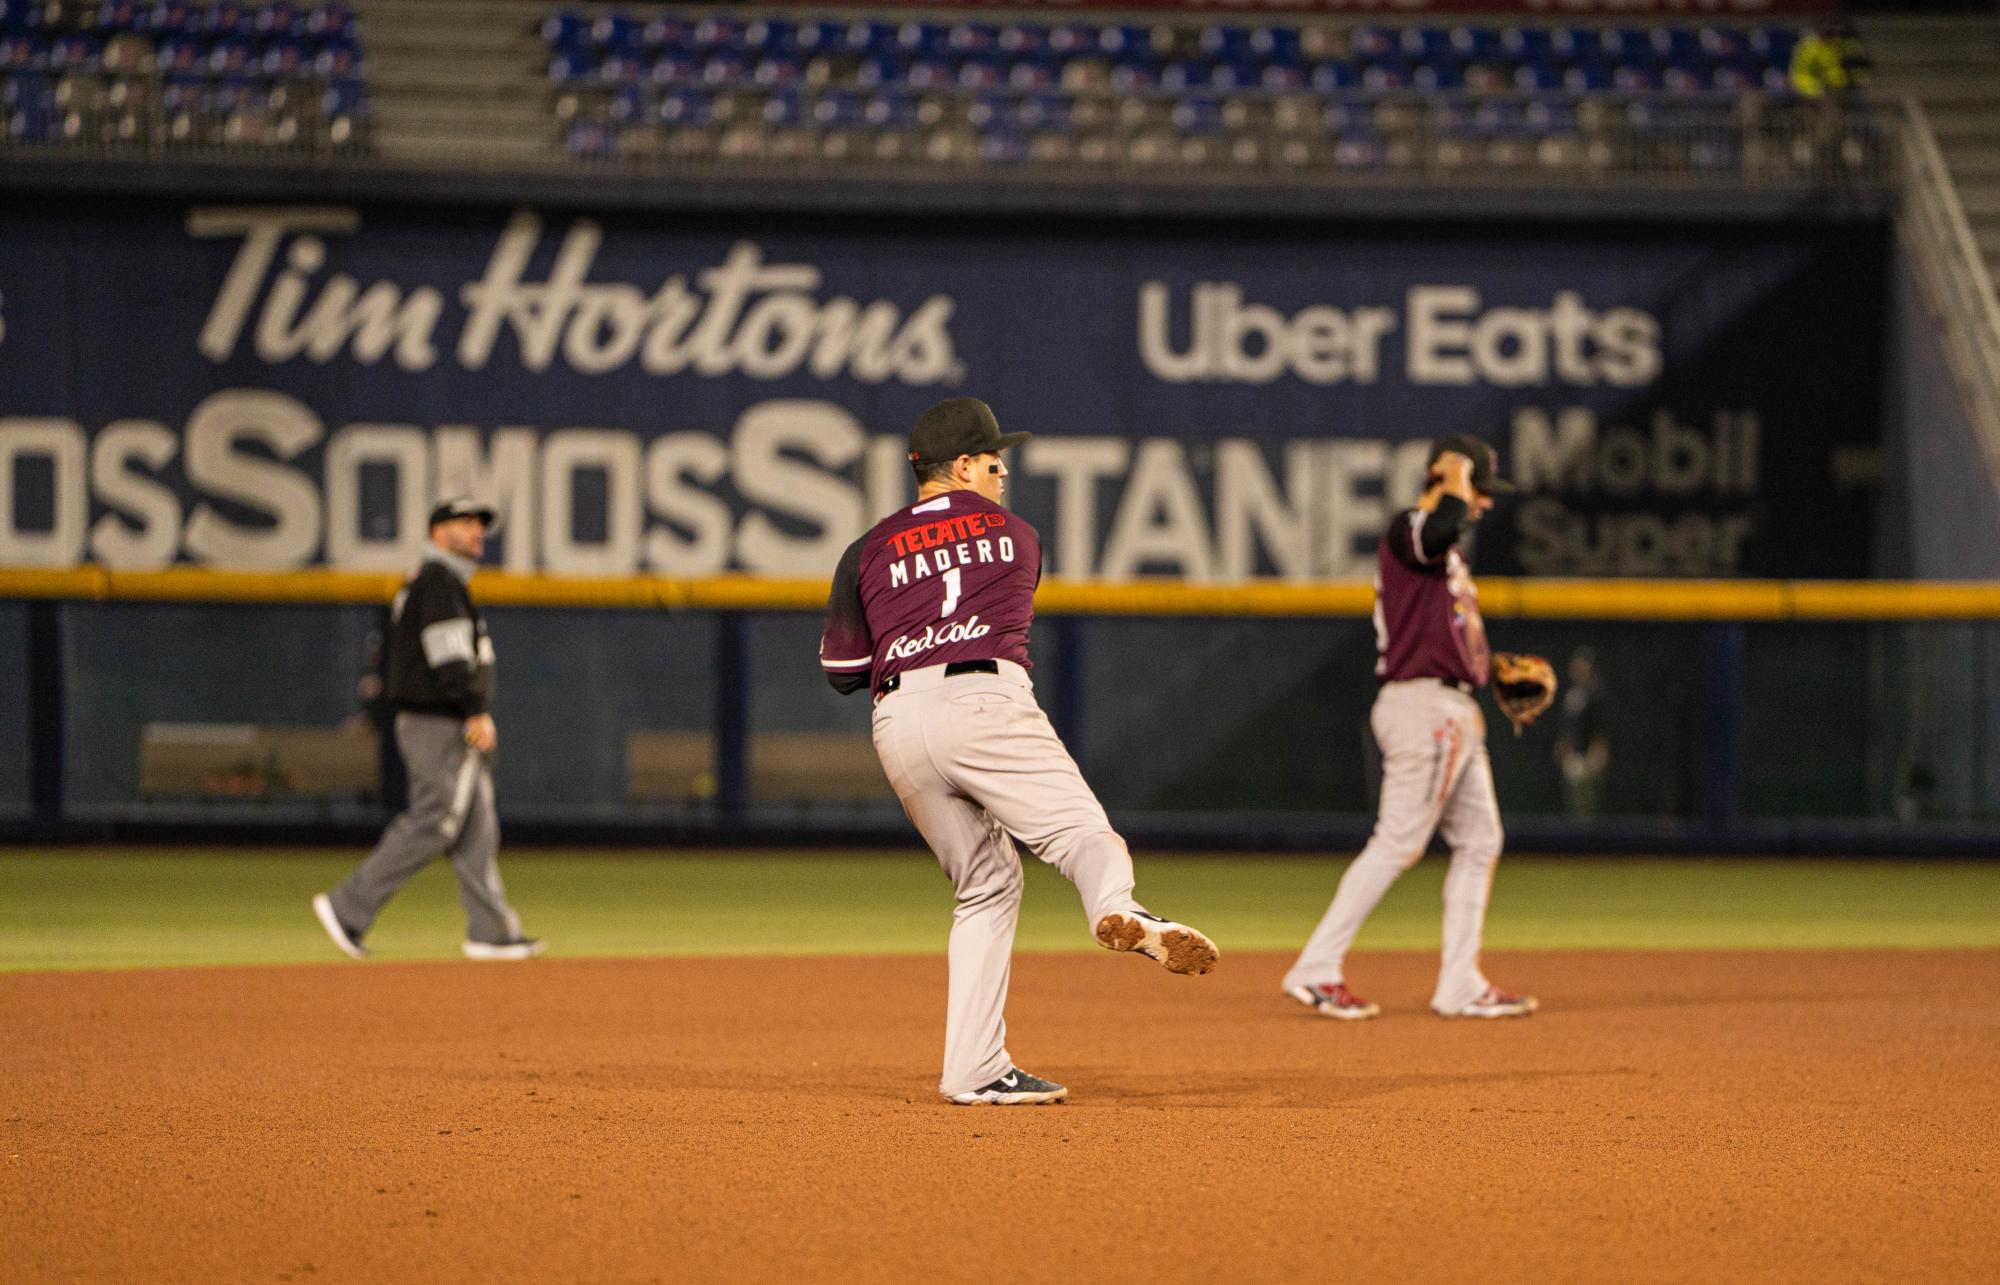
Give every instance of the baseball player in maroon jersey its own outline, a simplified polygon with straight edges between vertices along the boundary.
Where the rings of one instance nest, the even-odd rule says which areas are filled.
[[[1077,886],[1094,939],[1109,950],[1141,952],[1174,973],[1203,974],[1216,965],[1218,949],[1197,929],[1149,914],[1135,901],[1132,857],[1032,695],[1027,642],[1042,559],[1035,529],[1000,505],[1007,472],[1000,452],[1027,439],[1028,433],[1001,434],[992,411],[978,399],[960,398],[935,405],[915,422],[909,451],[918,484],[917,502],[886,517],[844,552],[833,580],[821,646],[821,666],[836,690],[873,693],[873,740],[890,784],[954,886],[957,901],[948,947],[948,1003],[941,1093],[952,1103],[1014,1105],[1061,1102],[1068,1090],[1016,1067],[1005,1046],[1004,1006],[1024,878],[1015,838]]]
[[[1282,984],[1287,995],[1321,1015],[1346,1020],[1372,1019],[1380,1010],[1345,986],[1344,959],[1362,923],[1401,873],[1423,856],[1433,833],[1441,830],[1452,852],[1444,888],[1442,963],[1431,1006],[1441,1017],[1523,1017],[1536,1011],[1536,999],[1499,990],[1478,967],[1484,918],[1503,834],[1485,741],[1485,721],[1475,693],[1489,678],[1490,652],[1460,539],[1493,505],[1493,493],[1515,489],[1499,477],[1493,449],[1476,438],[1462,435],[1440,439],[1431,452],[1428,486],[1416,506],[1395,516],[1379,546],[1374,614],[1379,691],[1371,712],[1371,729],[1381,751],[1383,768],[1377,823],[1367,844],[1344,874],[1330,907]]]

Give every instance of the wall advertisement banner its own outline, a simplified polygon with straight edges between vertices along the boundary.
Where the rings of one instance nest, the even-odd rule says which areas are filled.
[[[490,558],[510,571],[560,576],[825,575],[852,537],[911,493],[902,436],[921,409],[948,396],[977,395],[1035,438],[1011,463],[1014,506],[1042,529],[1054,576],[1215,582],[1367,576],[1384,521],[1419,489],[1429,439],[1469,431],[1494,443],[1522,492],[1490,520],[1480,569],[1538,576],[1865,576],[1878,468],[1885,234],[1876,226],[1655,228],[1060,225],[586,216],[530,211],[160,206],[80,213],[0,206],[0,567],[402,570],[424,537],[423,516],[439,494],[471,490],[504,511]]]

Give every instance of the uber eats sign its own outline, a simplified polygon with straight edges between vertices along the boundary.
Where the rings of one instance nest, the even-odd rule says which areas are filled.
[[[144,207],[78,215],[0,206],[0,566],[402,569],[437,495],[470,490],[504,512],[491,557],[510,570],[561,575],[826,574],[853,535],[911,494],[902,436],[920,410],[943,397],[974,394],[1035,439],[1012,460],[1014,505],[1041,529],[1055,576],[1213,580],[1367,576],[1383,522],[1417,493],[1429,439],[1469,431],[1492,441],[1521,490],[1483,530],[1480,569],[1549,575],[1844,576],[1867,572],[1871,494],[1858,488],[1878,442],[1883,234],[1875,227],[1585,233],[1563,228],[1209,231],[1075,228],[1035,236],[999,226],[888,222],[829,233],[804,221],[660,221],[376,208]]]

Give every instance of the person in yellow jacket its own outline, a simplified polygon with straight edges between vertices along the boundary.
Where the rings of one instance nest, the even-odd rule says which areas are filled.
[[[1857,86],[1872,64],[1851,23],[1836,21],[1823,24],[1802,38],[1794,48],[1789,74],[1792,87],[1802,97],[1810,99],[1843,98]]]

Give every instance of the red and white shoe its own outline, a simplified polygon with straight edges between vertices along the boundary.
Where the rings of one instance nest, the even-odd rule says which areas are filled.
[[[1353,1021],[1370,1019],[1379,1015],[1379,1006],[1354,994],[1342,983],[1303,985],[1286,988],[1285,994],[1318,1015],[1338,1020]]]
[[[1449,1018],[1508,1018],[1529,1016],[1538,1010],[1538,1002],[1534,997],[1510,993],[1490,984],[1484,993],[1471,1003],[1455,1011],[1433,1009],[1439,1016]]]

